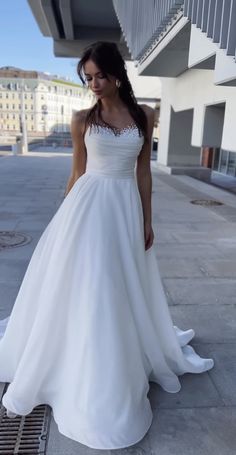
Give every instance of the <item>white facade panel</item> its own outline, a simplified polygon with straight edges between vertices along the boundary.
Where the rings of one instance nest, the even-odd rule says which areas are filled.
[[[189,49],[189,57],[188,64],[190,68],[204,61],[213,55],[215,55],[218,49],[217,45],[209,39],[207,38],[205,33],[201,32],[201,30],[194,25],[192,25],[191,28],[190,40]]]
[[[236,117],[236,91],[234,87],[215,86],[213,80],[213,71],[209,70],[190,69],[177,78],[161,78],[162,84],[162,97],[160,123],[161,126],[158,153],[158,163],[168,165],[168,156],[174,153],[178,154],[176,149],[171,150],[169,139],[171,134],[171,108],[175,113],[187,111],[193,108],[193,118],[191,132],[191,140],[189,143],[189,160],[186,154],[185,161],[186,165],[191,165],[191,147],[197,147],[201,148],[204,145],[215,146],[219,146],[217,129],[214,131],[213,125],[217,125],[217,120],[214,121],[211,116],[208,121],[205,115],[206,107],[208,106],[225,105],[225,112],[221,147],[231,151],[236,151],[235,119]],[[204,129],[206,120],[213,127],[208,137],[212,136],[212,143],[204,144]],[[175,135],[185,135],[185,124],[175,123],[175,128],[179,127],[179,132],[175,131]],[[200,152],[199,154],[199,166],[200,164]],[[180,161],[182,162],[182,156]]]

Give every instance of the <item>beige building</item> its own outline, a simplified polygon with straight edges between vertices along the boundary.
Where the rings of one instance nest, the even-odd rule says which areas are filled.
[[[69,132],[71,119],[73,111],[89,107],[93,104],[94,96],[88,89],[74,83],[51,76],[45,73],[41,73],[34,71],[25,71],[15,68],[10,67],[0,68],[0,129],[2,138],[11,136],[13,137],[20,133],[25,126],[28,136],[40,133],[46,135],[54,133]]]

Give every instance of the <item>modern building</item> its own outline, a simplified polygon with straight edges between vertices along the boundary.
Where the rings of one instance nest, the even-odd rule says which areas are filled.
[[[2,138],[6,137],[10,140],[20,133],[25,126],[29,138],[39,135],[47,136],[53,133],[61,133],[70,131],[70,124],[73,111],[85,108],[90,107],[94,99],[94,95],[85,87],[44,73],[33,71],[25,71],[17,68],[9,67],[0,68],[0,129]]]
[[[62,57],[78,57],[85,46],[96,40],[115,41],[126,60],[133,60],[137,66],[138,74],[144,76],[160,76],[162,84],[162,91],[160,121],[160,136],[157,163],[164,171],[171,173],[184,173],[208,179],[212,168],[222,173],[236,176],[236,136],[234,131],[236,114],[236,67],[235,60],[236,38],[236,0],[99,0],[72,0],[69,4],[57,0],[53,2],[42,0],[27,0],[30,6],[42,33],[53,38],[55,55]]]

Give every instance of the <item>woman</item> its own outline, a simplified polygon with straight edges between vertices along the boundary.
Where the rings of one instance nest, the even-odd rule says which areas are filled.
[[[201,358],[188,343],[194,336],[194,330],[183,331],[173,325],[161,281],[153,244],[150,157],[154,116],[152,109],[144,105],[138,106],[128,78],[123,58],[114,43],[98,42],[86,48],[78,65],[78,75],[96,95],[96,102],[92,108],[80,111],[73,116],[71,130],[74,147],[72,172],[66,189],[65,199],[41,236],[30,261],[0,345],[0,380],[10,384],[2,400],[9,417],[29,414],[35,406],[45,403],[51,406],[59,431],[68,437],[95,449],[115,449],[130,446],[142,439],[152,423],[152,411],[148,397],[149,381],[154,381],[167,392],[176,393],[181,387],[178,376],[187,372],[200,373],[213,367],[213,360]]]

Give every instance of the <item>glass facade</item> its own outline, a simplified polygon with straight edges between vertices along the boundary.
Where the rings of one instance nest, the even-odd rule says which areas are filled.
[[[236,152],[234,152],[226,150],[219,148],[215,148],[214,151],[213,161],[212,165],[212,169],[221,173],[227,175],[234,177],[236,177]]]

